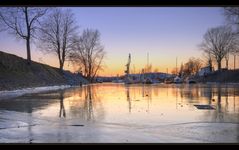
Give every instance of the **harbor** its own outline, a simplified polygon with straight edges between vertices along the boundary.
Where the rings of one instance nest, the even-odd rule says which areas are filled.
[[[0,7],[0,143],[46,144],[50,143],[83,144],[127,143],[131,144],[146,143],[194,143],[207,144],[216,143],[239,144],[239,11],[239,7],[162,7],[80,7],[69,7],[65,6],[49,7],[42,6],[38,7],[21,5],[21,7]]]

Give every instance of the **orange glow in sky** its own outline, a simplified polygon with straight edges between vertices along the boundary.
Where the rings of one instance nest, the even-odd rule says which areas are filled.
[[[178,68],[191,57],[202,58],[202,51],[200,51],[198,45],[202,42],[203,36],[208,29],[209,28],[225,24],[225,19],[221,13],[220,7],[171,7],[172,8],[164,7],[137,7],[113,7],[109,8],[97,7],[72,7],[71,9],[75,16],[75,20],[80,27],[80,34],[82,30],[87,28],[98,29],[101,34],[101,42],[107,55],[104,60],[104,70],[99,72],[99,75],[108,76],[123,75],[128,58],[129,53],[131,53],[131,73],[139,73],[147,64],[147,52],[149,55],[149,62],[152,66],[152,71],[165,72],[171,73],[172,69],[176,67],[176,56],[178,61]],[[0,50],[9,53],[17,55],[26,59],[26,50],[24,40],[17,40],[6,32],[0,32]],[[32,60],[56,67],[59,67],[59,63],[55,54],[45,54],[38,49],[33,43],[31,52],[32,56]],[[69,62],[65,62],[64,68],[65,70],[76,71],[77,67],[72,66]]]

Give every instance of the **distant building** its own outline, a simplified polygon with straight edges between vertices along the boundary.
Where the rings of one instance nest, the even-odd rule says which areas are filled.
[[[212,67],[211,66],[208,66],[201,68],[199,72],[198,73],[199,76],[205,76],[211,73],[212,73]]]

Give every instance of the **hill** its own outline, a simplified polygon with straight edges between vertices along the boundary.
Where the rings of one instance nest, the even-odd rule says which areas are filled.
[[[84,84],[89,82],[85,79],[80,75],[78,74],[74,74],[68,71],[63,71],[63,73],[61,73],[59,69],[51,66],[39,63],[32,61],[31,65],[27,65],[27,60],[12,54],[10,54],[0,51],[0,91],[5,90],[12,90],[25,88],[32,87],[46,86],[65,85],[76,85],[82,83]]]

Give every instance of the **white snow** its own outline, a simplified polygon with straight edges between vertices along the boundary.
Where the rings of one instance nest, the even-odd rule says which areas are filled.
[[[26,94],[37,93],[41,92],[52,91],[61,89],[65,89],[73,86],[67,85],[62,85],[60,86],[48,86],[40,87],[28,88],[16,90],[10,91],[0,91],[0,100],[6,98],[11,98],[21,96]]]

